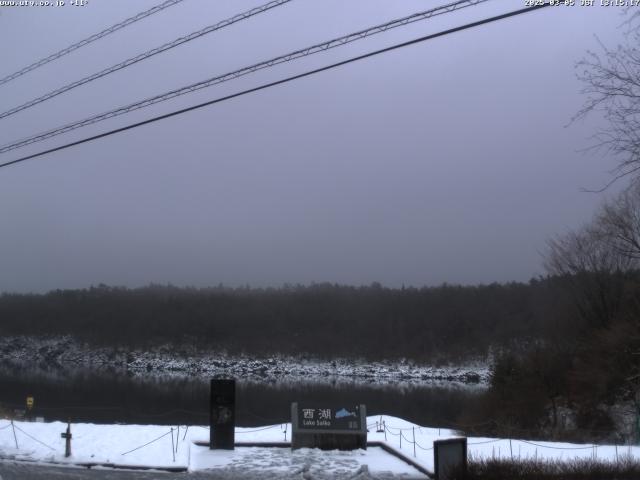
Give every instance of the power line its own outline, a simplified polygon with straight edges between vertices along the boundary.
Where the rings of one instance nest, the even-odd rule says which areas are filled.
[[[251,73],[283,63],[338,47],[382,32],[418,21],[423,20],[488,1],[489,0],[461,0],[372,27],[318,44],[298,50],[228,73],[214,77],[152,97],[106,112],[47,131],[0,147],[0,153],[2,153],[34,143],[45,140],[70,131],[143,108],[205,88],[232,80]]]
[[[70,53],[97,40],[128,26],[136,22],[161,11],[183,1],[184,0],[168,0],[147,10],[139,13],[102,31],[71,45],[32,64],[1,79],[0,80],[0,86],[44,65]]]
[[[272,0],[264,5],[254,8],[189,34],[130,58],[98,72],[66,85],[4,112],[0,113],[0,119],[4,118],[48,100],[68,91],[130,66],[183,44],[246,19],[287,3],[292,0]]]
[[[219,103],[248,94],[286,83],[371,57],[447,35],[537,10],[550,6],[549,2],[540,5],[524,8],[463,25],[394,45],[322,67],[275,81],[189,107],[132,124],[43,151],[16,159],[12,161],[0,164],[0,168],[21,162],[78,145],[125,131],[211,105]]]

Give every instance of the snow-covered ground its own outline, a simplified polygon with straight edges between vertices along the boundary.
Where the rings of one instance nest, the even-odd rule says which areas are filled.
[[[69,336],[44,337],[7,336],[0,339],[0,361],[18,364],[45,364],[49,366],[115,367],[124,368],[131,373],[147,376],[157,374],[168,375],[213,377],[218,376],[241,377],[246,380],[257,379],[302,379],[326,377],[364,380],[374,380],[378,384],[387,382],[422,383],[426,381],[442,381],[481,385],[486,384],[489,377],[489,363],[478,361],[463,365],[447,365],[443,366],[421,365],[409,361],[381,362],[355,361],[351,359],[335,359],[331,361],[296,357],[274,356],[263,358],[229,355],[223,352],[207,352],[197,351],[186,346],[178,347],[169,345],[159,346],[151,350],[129,350],[122,348],[115,349],[108,347],[101,348],[83,343]]]
[[[211,451],[195,442],[208,442],[209,432],[206,426],[173,427],[150,425],[112,425],[72,424],[72,457],[64,458],[65,441],[60,434],[66,430],[66,424],[59,422],[44,423],[15,421],[13,425],[7,419],[0,419],[0,460],[9,461],[21,460],[50,463],[84,463],[113,464],[123,466],[180,467],[193,471],[213,469],[225,472],[269,472],[280,475],[309,473],[310,478],[364,474],[361,478],[369,478],[365,472],[424,478],[418,470],[378,447],[350,452],[325,452],[314,449],[300,449],[292,452],[289,448],[267,447],[239,447],[232,451]],[[612,461],[628,456],[640,459],[640,446],[577,444],[469,437],[468,442],[469,455],[474,458],[482,457],[555,459],[594,458]],[[419,426],[398,418],[387,416],[368,417],[369,432],[367,440],[384,442],[428,470],[433,472],[433,441],[457,436],[455,431]],[[252,428],[236,428],[236,442],[284,442],[290,440],[291,424],[284,424]],[[376,423],[383,420],[387,431],[377,432]]]

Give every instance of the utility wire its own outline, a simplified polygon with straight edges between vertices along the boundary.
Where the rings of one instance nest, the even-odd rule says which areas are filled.
[[[0,119],[7,117],[48,100],[73,89],[98,79],[147,59],[154,56],[218,30],[222,29],[233,24],[287,3],[292,0],[273,0],[265,4],[254,8],[184,36],[135,56],[95,73],[54,90],[4,112],[0,113]]]
[[[106,112],[47,131],[0,147],[0,153],[2,153],[34,143],[95,123],[159,103],[189,93],[234,79],[267,68],[344,45],[390,29],[406,25],[414,22],[482,3],[489,0],[461,0],[439,7],[388,22],[302,49],[298,50],[228,73],[221,75],[152,97]]]
[[[189,107],[132,124],[43,151],[22,157],[12,161],[0,164],[0,168],[4,167],[68,148],[125,131],[201,108],[272,87],[283,84],[364,59],[443,36],[483,25],[548,7],[549,3],[532,6],[463,25],[394,45],[322,67],[232,94]]]
[[[112,26],[104,30],[69,46],[34,63],[0,79],[0,86],[44,65],[70,53],[97,40],[128,26],[142,19],[159,12],[174,5],[184,0],[168,0],[164,2]]]

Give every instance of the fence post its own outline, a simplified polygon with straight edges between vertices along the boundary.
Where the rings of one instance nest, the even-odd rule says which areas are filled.
[[[171,431],[172,449],[173,461],[175,464],[175,453],[174,446],[173,427],[171,427]]]
[[[15,431],[15,428],[14,423],[12,418],[11,423],[12,428],[15,444],[16,445],[16,449],[19,449],[18,445],[17,438]]]
[[[413,426],[412,425],[413,442],[414,457],[416,457],[416,449],[415,432],[415,427]]]
[[[384,434],[385,438],[385,443],[387,440],[387,432],[386,421],[383,421]]]
[[[402,437],[403,437],[402,433],[402,429],[400,429],[399,432],[399,443],[400,447],[398,448],[402,449]]]
[[[70,428],[70,419],[69,419],[67,428],[66,433],[62,435],[65,439],[65,457],[70,457],[71,455],[71,440],[72,436]]]
[[[513,461],[513,457],[512,442],[511,438],[509,439],[510,451],[511,461]]]

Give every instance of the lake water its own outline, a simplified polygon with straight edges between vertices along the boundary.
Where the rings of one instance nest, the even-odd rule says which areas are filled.
[[[11,411],[25,408],[26,397],[32,395],[35,400],[33,416],[43,416],[47,420],[69,420],[73,422],[162,424],[208,424],[209,379],[205,378],[166,375],[162,376],[144,376],[117,369],[83,370],[75,368],[55,368],[2,365],[0,369],[0,409]],[[238,378],[236,397],[237,425],[246,427],[290,422],[290,404],[295,401],[329,405],[365,403],[368,415],[385,414],[400,417],[421,425],[439,427],[452,427],[460,412],[482,392],[482,387],[442,383],[406,384],[385,384],[367,383],[336,378],[318,378],[302,381],[270,380],[245,382]]]

